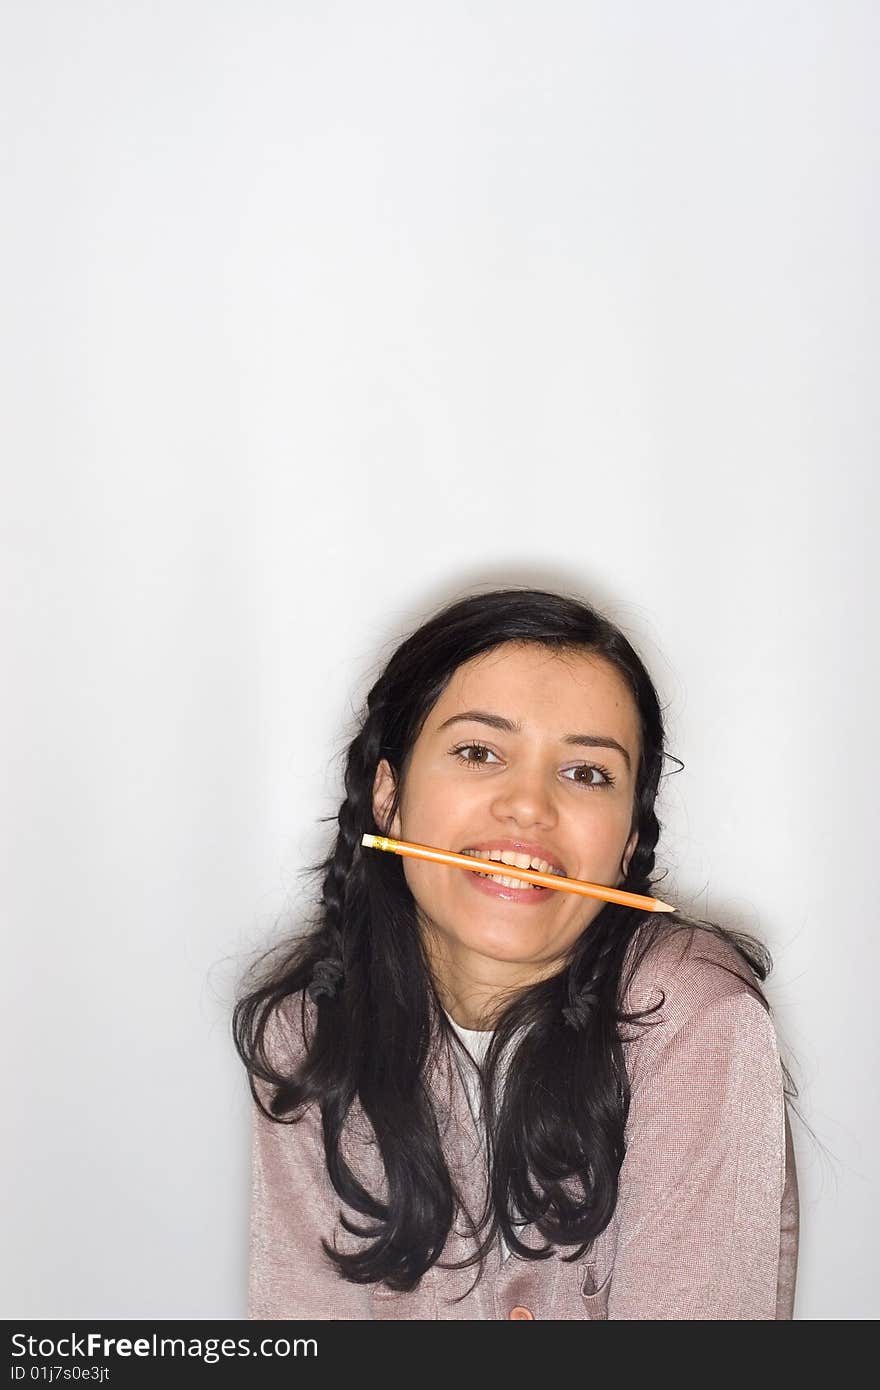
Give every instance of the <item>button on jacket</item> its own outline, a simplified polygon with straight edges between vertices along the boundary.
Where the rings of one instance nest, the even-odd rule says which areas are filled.
[[[581,1261],[563,1262],[575,1247],[559,1247],[545,1260],[504,1259],[497,1240],[476,1283],[478,1264],[459,1271],[432,1266],[410,1293],[343,1280],[321,1249],[321,1237],[348,1253],[364,1246],[337,1221],[343,1205],[326,1172],[319,1108],[312,1104],[296,1124],[271,1122],[252,1105],[252,1176],[249,1317],[253,1319],[485,1319],[766,1320],[793,1318],[799,1232],[797,1177],[775,1027],[759,998],[723,967],[748,976],[748,967],[730,945],[703,928],[692,928],[655,943],[639,965],[623,1005],[630,1012],[666,1000],[649,1018],[651,1026],[623,1025],[631,1098],[615,1213]],[[436,1057],[428,1076],[447,1164],[472,1214],[481,1211],[487,1184],[484,1153],[455,1060],[444,1047]],[[387,1195],[386,1179],[370,1124],[355,1101],[341,1147],[354,1172],[375,1195]],[[274,1062],[292,1067],[303,1050],[300,1021],[301,993],[285,1001],[266,1038]],[[459,1212],[440,1258],[459,1260],[476,1247]],[[532,1225],[518,1232],[523,1244],[539,1249],[546,1243]],[[316,1005],[306,1000],[308,1027],[312,1032]],[[268,1105],[269,1089],[257,1080],[258,1091]]]

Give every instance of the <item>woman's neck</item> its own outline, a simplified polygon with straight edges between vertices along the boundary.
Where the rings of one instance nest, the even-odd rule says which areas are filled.
[[[444,938],[433,932],[424,936],[430,968],[441,1003],[448,1014],[460,1027],[474,1031],[493,1031],[498,1014],[522,989],[553,972],[530,963],[499,961],[468,951],[451,950]]]

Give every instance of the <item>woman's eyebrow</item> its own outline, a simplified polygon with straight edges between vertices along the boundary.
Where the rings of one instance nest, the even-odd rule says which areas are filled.
[[[510,720],[505,717],[478,710],[470,710],[451,716],[438,726],[438,733],[457,722],[470,721],[479,722],[508,733],[522,733],[522,724]],[[627,769],[631,771],[631,760],[627,749],[619,742],[610,736],[585,734],[570,734],[561,738],[561,742],[571,745],[591,747],[604,747],[615,749],[621,753],[626,763]]]

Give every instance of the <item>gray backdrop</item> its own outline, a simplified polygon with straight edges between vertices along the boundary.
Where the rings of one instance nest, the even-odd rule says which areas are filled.
[[[683,772],[665,784],[662,898],[763,936],[777,962],[767,990],[819,1146],[794,1122],[803,1203],[797,1318],[877,1317],[876,911],[874,901],[877,485],[869,456],[877,437],[877,5],[850,0],[628,3],[285,3],[281,0],[169,0],[153,4],[7,0],[0,13],[3,545],[3,915],[4,1317],[235,1318],[245,1313],[250,1099],[228,1029],[232,995],[246,956],[298,916],[305,864],[326,852],[354,710],[395,643],[443,601],[502,582],[576,589],[623,625],[657,679]]]

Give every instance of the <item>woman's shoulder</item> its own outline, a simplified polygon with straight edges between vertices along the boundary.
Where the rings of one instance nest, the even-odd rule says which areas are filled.
[[[263,1046],[266,1058],[276,1075],[286,1078],[294,1077],[308,1057],[317,1026],[318,1007],[303,987],[284,996],[275,1002],[267,1012]],[[348,1111],[341,1141],[346,1160],[355,1170],[359,1162],[359,1145],[376,1146],[372,1128],[364,1113],[359,1098],[355,1095]],[[320,1124],[317,1101],[312,1099],[304,1103],[301,1114],[311,1114],[313,1124]],[[275,1087],[269,1087],[259,1078],[255,1083],[261,1099],[267,1104]]]
[[[645,1023],[626,1024],[623,1036],[634,1041],[634,1055],[654,1056],[676,1032],[715,1007],[757,1018],[768,1011],[752,968],[731,939],[698,924],[672,922],[654,930],[646,947],[640,938],[634,940],[624,962],[624,990],[622,1007],[628,1014],[649,1008]]]
[[[308,1039],[312,1036],[316,1019],[316,1006],[306,993],[304,987],[275,1001],[267,1010],[265,1020],[264,1047],[267,1058],[273,1066],[288,1073],[305,1059],[308,1048]]]
[[[308,1039],[313,1035],[316,1010],[314,1002],[301,989],[273,1001],[265,1000],[252,1035],[251,1081],[260,1102],[268,1107],[275,1095],[275,1089],[281,1079],[289,1079],[295,1075],[308,1054]],[[271,1080],[263,1074],[266,1067],[271,1074]]]

